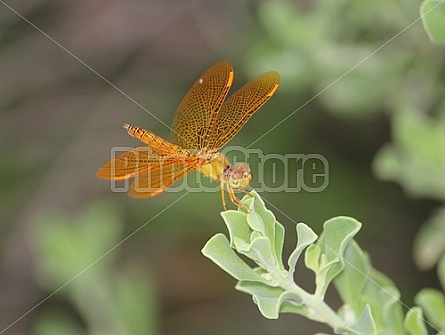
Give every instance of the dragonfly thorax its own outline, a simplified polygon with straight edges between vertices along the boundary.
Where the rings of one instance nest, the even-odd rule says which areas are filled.
[[[203,159],[206,163],[210,163],[214,160],[219,158],[219,156],[223,156],[222,154],[215,149],[204,148],[196,151],[195,151],[194,155]]]
[[[201,165],[198,169],[202,174],[215,180],[218,180],[227,185],[233,189],[240,189],[246,187],[250,182],[252,178],[252,175],[248,164],[243,162],[231,165],[226,157],[222,154],[220,152],[216,152],[210,156],[211,158],[209,163],[205,163]]]
[[[229,165],[229,163],[227,159],[224,155],[219,152],[214,152],[212,153],[208,152],[205,154],[201,152],[201,157],[203,158],[203,162],[198,168],[200,172],[204,175],[213,179],[221,181],[222,179],[225,167]]]

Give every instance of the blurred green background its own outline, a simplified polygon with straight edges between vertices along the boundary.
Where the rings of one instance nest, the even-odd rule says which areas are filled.
[[[282,78],[279,90],[229,144],[261,149],[264,154],[321,154],[329,161],[329,186],[321,193],[262,192],[262,196],[288,231],[292,232],[296,222],[304,222],[320,233],[323,221],[340,214],[355,217],[364,224],[356,240],[371,256],[374,266],[394,280],[402,292],[402,301],[410,306],[414,295],[421,287],[438,287],[434,270],[420,272],[413,261],[412,246],[416,232],[443,204],[445,197],[445,103],[444,48],[431,44],[419,18],[419,2],[411,0],[338,1],[191,1],[58,1],[41,0],[0,3],[1,137],[4,153],[0,159],[1,196],[0,213],[0,331],[11,326],[4,334],[281,334],[288,333],[311,334],[328,328],[294,315],[284,315],[274,321],[263,319],[249,296],[234,290],[235,281],[199,253],[212,234],[226,231],[219,213],[222,209],[219,193],[166,193],[151,199],[134,199],[123,193],[111,193],[110,184],[95,177],[96,170],[110,157],[111,147],[141,145],[121,128],[124,123],[138,125],[170,140],[170,130],[158,120],[170,125],[181,98],[204,71],[219,60],[228,60],[235,69],[235,89],[262,72],[277,70]],[[297,279],[309,288],[314,278],[309,272]],[[329,292],[333,306],[339,305],[335,292]],[[289,234],[288,251],[294,246],[293,234]],[[272,132],[255,141],[284,119]]]

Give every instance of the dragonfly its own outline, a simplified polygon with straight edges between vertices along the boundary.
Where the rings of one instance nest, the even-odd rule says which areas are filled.
[[[267,72],[250,81],[225,100],[233,82],[234,74],[232,66],[227,61],[221,61],[212,66],[197,80],[185,95],[177,110],[171,126],[173,142],[164,139],[150,131],[137,126],[127,124],[123,126],[129,134],[148,146],[134,148],[121,154],[104,164],[96,173],[97,177],[108,180],[124,180],[135,178],[129,189],[129,195],[137,198],[157,196],[173,184],[193,171],[197,170],[202,174],[221,183],[221,194],[223,207],[226,211],[225,189],[232,203],[248,212],[247,206],[236,197],[235,190],[241,190],[248,193],[245,189],[253,178],[248,163],[242,162],[232,164],[219,150],[235,136],[257,110],[265,104],[274,94],[278,88],[280,79],[279,74],[274,71]]]

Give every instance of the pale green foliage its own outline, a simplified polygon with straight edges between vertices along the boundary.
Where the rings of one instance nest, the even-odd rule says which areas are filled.
[[[223,212],[222,216],[228,228],[229,238],[220,233],[211,238],[202,250],[203,254],[232,276],[239,281],[235,287],[240,291],[251,294],[260,311],[265,318],[277,319],[280,313],[296,313],[331,326],[336,334],[425,334],[426,328],[421,307],[414,307],[404,316],[399,292],[392,281],[372,267],[368,257],[353,239],[360,229],[362,225],[354,219],[346,217],[337,217],[325,222],[323,232],[319,238],[310,227],[303,223],[297,223],[296,228],[298,243],[288,258],[287,267],[283,265],[282,256],[284,237],[284,228],[275,218],[271,211],[267,210],[260,196],[253,191],[251,196],[245,196],[242,201],[250,207],[250,213],[245,213],[242,209]],[[445,306],[442,293],[438,292],[433,295],[421,292],[418,297],[418,303],[426,312],[436,330],[441,328],[440,319],[445,320]],[[297,284],[299,275],[296,271],[296,264],[304,252],[305,266],[315,273],[315,292],[309,293]],[[327,288],[333,282],[344,304],[335,312],[324,299]],[[255,266],[248,264],[240,255],[251,260]]]
[[[444,292],[435,289],[425,288],[420,291],[415,298],[415,302],[423,309],[425,315],[429,321],[435,328],[439,330],[443,333],[445,333],[445,297]],[[437,269],[438,275],[439,280],[441,284],[443,290],[445,290],[445,258],[443,255],[439,260]]]
[[[133,269],[126,269],[126,271],[116,271],[113,265],[118,254],[114,249],[121,239],[123,225],[117,212],[110,206],[98,203],[93,205],[77,218],[72,218],[66,215],[53,213],[42,215],[33,232],[34,250],[36,258],[39,283],[49,293],[57,292],[70,302],[79,314],[87,329],[81,329],[75,320],[70,319],[67,314],[53,309],[45,310],[34,325],[33,334],[145,334],[156,334],[156,319],[154,293],[154,288]]]
[[[410,330],[407,332],[411,335],[427,335],[428,333],[425,325],[423,320],[422,309],[418,307],[414,307],[408,311],[405,320],[405,327]]]
[[[416,264],[423,269],[429,269],[436,265],[440,257],[444,254],[445,250],[445,208],[441,208],[423,225],[417,234],[414,245],[414,251],[413,253]]]
[[[445,2],[442,0],[426,0],[422,3],[420,11],[422,16],[422,21],[425,29],[429,37],[432,42],[437,43],[445,44]]]
[[[317,96],[317,103],[323,105],[327,111],[343,117],[364,118],[399,107],[418,103],[433,98],[430,79],[442,69],[442,56],[428,40],[420,24],[410,27],[418,14],[418,4],[413,1],[402,2],[381,0],[361,1],[338,0],[336,1],[315,1],[305,5],[297,2],[285,1],[280,2],[264,1],[258,5],[259,22],[269,38],[261,38],[248,54],[246,67],[256,71],[260,68],[266,69],[271,67],[278,71],[286,85],[280,88],[281,93],[288,88],[291,92],[310,92],[311,96]],[[444,28],[440,33],[444,36]]]
[[[443,103],[431,117],[420,110],[406,108],[392,115],[393,135],[393,142],[383,147],[376,156],[374,162],[374,171],[380,179],[398,181],[406,191],[413,196],[434,198],[445,201],[445,103]],[[419,267],[423,269],[429,269],[435,265],[445,250],[445,206],[443,206],[426,222],[417,235],[414,244],[414,259]]]
[[[437,290],[427,288],[420,291],[416,298],[416,303],[424,309],[425,313],[430,321],[443,331],[445,331],[445,301],[443,293]]]
[[[382,148],[375,158],[374,169],[377,176],[382,179],[397,181],[412,195],[445,199],[445,104],[443,104],[434,117],[426,115],[423,111],[407,108],[401,110],[392,116],[393,142]]]

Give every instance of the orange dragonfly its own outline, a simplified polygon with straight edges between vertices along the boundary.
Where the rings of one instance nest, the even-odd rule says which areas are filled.
[[[129,194],[134,197],[152,197],[161,193],[175,182],[195,170],[199,170],[203,175],[221,182],[222,206],[227,210],[224,195],[224,187],[226,188],[232,203],[248,211],[247,207],[235,196],[234,191],[246,187],[253,178],[247,163],[238,163],[231,165],[226,157],[218,150],[234,137],[256,111],[272,97],[279,85],[279,74],[273,71],[262,74],[245,85],[224,101],[233,82],[234,72],[229,62],[221,61],[210,68],[198,79],[184,97],[178,108],[171,127],[174,143],[170,142],[143,128],[126,124],[124,127],[130,135],[145,143],[149,147],[138,147],[123,153],[104,164],[97,172],[97,177],[109,180],[124,180],[134,177],[134,181],[130,187]]]

